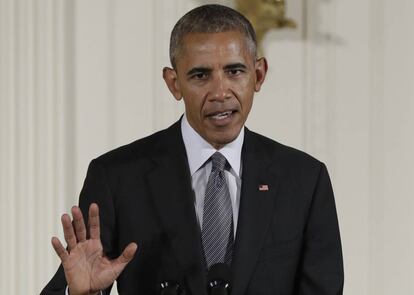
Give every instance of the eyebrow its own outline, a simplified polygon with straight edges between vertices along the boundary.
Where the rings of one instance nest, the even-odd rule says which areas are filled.
[[[195,67],[193,68],[187,72],[187,76],[191,76],[195,74],[204,73],[211,73],[212,71],[212,69],[207,67]],[[224,65],[224,70],[241,69],[247,69],[246,65],[245,65],[242,63],[232,63],[234,64],[229,64],[225,66]]]
[[[225,66],[224,68],[225,70],[240,69],[247,69],[246,65],[245,65],[241,63],[233,63],[235,64],[230,64]]]
[[[187,76],[191,76],[195,74],[204,73],[209,73],[213,70],[212,69],[205,67],[197,67],[193,68],[189,71],[187,72]]]

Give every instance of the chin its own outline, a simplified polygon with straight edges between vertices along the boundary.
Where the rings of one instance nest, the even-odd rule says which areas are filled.
[[[237,137],[239,133],[237,132],[233,132],[230,134],[221,134],[213,137],[210,143],[214,143],[213,146],[215,146],[217,149],[217,146],[221,148],[222,147],[227,144],[235,140]]]

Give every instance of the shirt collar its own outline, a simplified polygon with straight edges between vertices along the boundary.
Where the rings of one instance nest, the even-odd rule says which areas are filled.
[[[214,154],[217,150],[203,138],[192,128],[187,119],[185,113],[181,121],[181,127],[182,135],[187,154],[191,176]],[[244,128],[243,126],[240,132],[236,139],[222,147],[219,151],[226,159],[237,176],[240,177],[240,172],[241,152],[244,139]]]

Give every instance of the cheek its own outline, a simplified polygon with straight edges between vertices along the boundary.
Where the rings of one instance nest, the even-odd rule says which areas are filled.
[[[253,100],[251,98],[247,98],[243,101],[242,105],[242,109],[245,116],[246,116],[246,118],[249,113],[252,107]]]
[[[242,83],[238,83],[234,85],[233,90],[233,91],[243,110],[243,112],[249,111],[251,107],[254,94],[254,81],[252,80],[247,80]]]
[[[186,113],[190,114],[194,119],[200,117],[201,115],[203,105],[202,104],[202,99],[201,101],[198,97],[194,96],[185,95],[184,98],[185,109]]]
[[[188,87],[183,95],[185,102],[186,108],[190,108],[192,113],[196,112],[199,113],[202,111],[206,98],[208,91],[209,90],[202,88],[204,87]]]

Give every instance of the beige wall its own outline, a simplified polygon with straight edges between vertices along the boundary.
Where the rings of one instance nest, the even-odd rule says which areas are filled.
[[[84,0],[0,0],[0,262],[0,294],[37,294],[57,268],[58,261],[50,245],[50,236],[62,234],[59,224],[60,215],[75,203],[89,162],[92,158],[110,149],[165,127],[177,119],[184,109],[169,94],[161,78],[161,68],[168,63],[168,37],[173,24],[189,8],[210,2],[199,0]],[[380,295],[414,293],[412,281],[414,274],[414,190],[412,184],[414,180],[414,38],[414,2],[410,0],[366,0],[352,1],[330,0],[288,1],[288,14],[299,22],[299,30],[271,32],[265,39],[265,48],[270,66],[267,82],[257,97],[247,126],[279,141],[307,151],[327,163],[335,189],[344,249],[346,278],[345,294]],[[230,5],[233,1],[220,1]]]

